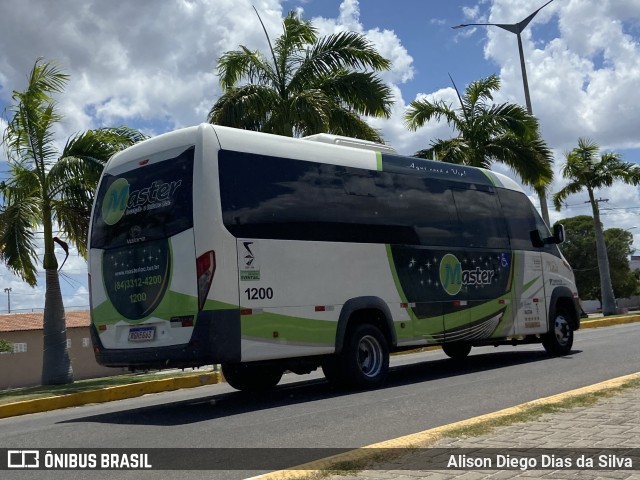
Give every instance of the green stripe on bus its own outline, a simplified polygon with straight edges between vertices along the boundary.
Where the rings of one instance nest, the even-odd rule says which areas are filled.
[[[139,324],[152,317],[168,320],[173,316],[178,315],[182,316],[189,315],[197,315],[198,309],[197,298],[187,295],[171,291],[168,291],[159,305],[150,315],[141,319],[135,320],[126,319],[120,314],[109,300],[108,300],[93,308],[91,316],[92,322],[96,325],[106,325],[115,324],[123,320],[132,325]],[[231,308],[237,308],[236,305]]]
[[[504,186],[499,178],[490,171],[482,168],[480,170],[490,181],[495,187],[504,187]]]
[[[290,316],[268,312],[262,312],[249,315],[241,315],[241,336],[267,340],[272,343],[300,343],[317,346],[335,346],[337,327],[337,321],[321,320]]]
[[[377,171],[383,171],[382,157],[382,153],[380,152],[376,152],[376,157]]]

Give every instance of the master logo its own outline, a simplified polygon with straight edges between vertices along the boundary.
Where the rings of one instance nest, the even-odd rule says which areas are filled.
[[[442,257],[440,262],[439,275],[441,284],[448,295],[455,295],[459,293],[462,287],[462,270],[460,262],[456,256],[452,254],[447,254]]]
[[[477,288],[481,288],[485,286],[490,286],[499,277],[496,277],[496,269],[492,268],[483,269],[476,265],[473,269],[462,270],[461,263],[455,255],[451,254],[447,254],[442,257],[439,270],[440,282],[447,294],[453,296],[458,294],[461,290],[463,286],[474,286]],[[476,260],[472,260],[475,266]],[[489,266],[488,262],[484,264]],[[479,260],[483,260],[481,256]]]
[[[115,225],[122,217],[127,209],[129,193],[129,184],[127,180],[123,178],[119,178],[112,183],[106,192],[102,206],[102,217],[105,223],[109,225]]]

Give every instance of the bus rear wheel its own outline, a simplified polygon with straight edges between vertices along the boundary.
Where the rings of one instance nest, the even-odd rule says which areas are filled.
[[[558,308],[552,321],[549,332],[542,336],[542,343],[545,349],[549,354],[557,356],[567,355],[571,352],[574,336],[574,330],[571,322],[571,318],[568,313],[564,308]]]
[[[386,377],[389,367],[389,347],[386,339],[377,327],[369,324],[362,324],[353,328],[347,336],[342,353],[336,357],[329,358],[323,365],[323,370],[329,382],[337,385],[358,388],[373,388],[380,385]]]
[[[469,354],[472,348],[470,344],[465,342],[453,342],[449,343],[442,344],[442,349],[446,355],[453,359],[461,359],[466,358]]]
[[[284,372],[283,369],[276,366],[266,365],[256,365],[248,363],[238,363],[236,364],[222,364],[222,373],[227,383],[237,390],[246,391],[264,391],[275,387],[281,379]]]

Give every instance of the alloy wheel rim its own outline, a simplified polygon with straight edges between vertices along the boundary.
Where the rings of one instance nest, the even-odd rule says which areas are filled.
[[[366,376],[370,378],[377,376],[382,369],[382,350],[379,342],[375,337],[368,335],[361,339],[358,348],[358,365],[362,373]]]
[[[570,339],[570,330],[569,325],[566,319],[563,315],[558,315],[555,320],[555,333],[558,344],[562,346],[567,345]]]

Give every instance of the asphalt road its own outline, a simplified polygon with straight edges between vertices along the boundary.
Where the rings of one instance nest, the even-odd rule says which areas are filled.
[[[384,388],[365,392],[344,392],[331,389],[319,373],[304,376],[286,375],[282,386],[269,394],[255,395],[237,392],[224,384],[152,395],[105,404],[93,405],[0,420],[0,448],[209,448],[234,447],[343,448],[354,448],[439,426],[631,373],[640,371],[640,323],[577,331],[572,355],[551,359],[539,345],[474,349],[465,363],[453,362],[439,351],[393,357],[391,373]],[[1,472],[2,478],[99,479],[193,478],[240,479],[259,473],[255,470],[220,471],[210,472],[193,470],[188,472],[60,471]],[[246,466],[253,468],[252,456],[261,454],[260,450],[236,450],[233,455],[247,455]],[[166,455],[181,455],[179,450],[167,450]]]

